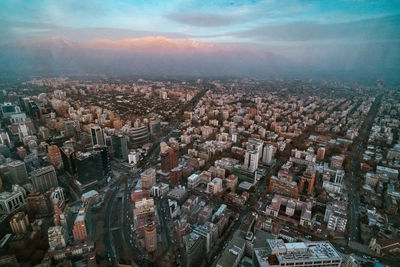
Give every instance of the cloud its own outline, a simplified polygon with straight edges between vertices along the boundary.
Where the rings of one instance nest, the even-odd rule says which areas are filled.
[[[246,38],[258,41],[274,41],[297,42],[315,41],[338,40],[363,40],[365,41],[386,39],[399,39],[400,33],[400,15],[396,15],[377,18],[361,20],[350,22],[325,24],[313,22],[302,22],[277,25],[264,25],[245,30],[233,32],[231,34],[239,38]]]
[[[227,26],[232,24],[236,22],[237,18],[233,16],[222,15],[212,14],[191,14],[171,13],[173,14],[168,14],[167,17],[168,18],[173,21],[183,24],[199,27],[218,27]]]

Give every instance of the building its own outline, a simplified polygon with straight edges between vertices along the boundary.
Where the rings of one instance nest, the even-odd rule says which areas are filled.
[[[207,184],[207,189],[208,193],[215,194],[216,194],[222,191],[222,179],[217,177],[214,178],[214,179]]]
[[[152,222],[148,223],[145,228],[145,233],[144,238],[145,236],[145,243],[146,251],[149,253],[151,253],[157,250],[157,232],[156,225]]]
[[[55,145],[50,145],[52,146],[48,146],[48,157],[50,164],[54,166],[55,168],[59,168],[61,165],[62,161],[61,152],[60,154],[60,149]]]
[[[201,266],[202,261],[205,254],[205,241],[203,237],[198,234],[192,232],[189,234],[184,236],[183,239],[185,250],[186,266],[190,267]]]
[[[128,155],[128,160],[129,164],[131,164],[135,165],[139,162],[140,158],[140,153],[136,151],[131,151]]]
[[[93,149],[86,152],[85,153],[81,152],[76,152],[76,168],[77,182],[81,189],[85,189],[93,186],[99,183],[104,181],[108,176],[110,172],[110,162],[107,147],[94,147]]]
[[[266,239],[266,248],[259,248],[254,251],[254,258],[256,266],[321,266],[340,267],[342,263],[342,257],[336,250],[330,242],[326,241],[302,242],[286,243],[281,239]]]
[[[128,150],[127,141],[126,137],[120,134],[116,135],[112,135],[111,138],[113,153],[114,158],[121,160],[127,160],[128,158]]]
[[[178,166],[179,147],[174,149],[166,144],[165,142],[161,142],[160,144],[160,148],[161,168],[162,172],[167,173]]]
[[[331,157],[331,161],[330,164],[331,168],[336,169],[341,169],[344,161],[344,157],[340,155],[336,155]]]
[[[230,175],[225,179],[226,185],[226,187],[230,189],[231,192],[235,192],[236,190],[236,189],[238,182],[238,177],[236,175],[232,174]]]
[[[1,192],[0,195],[0,214],[11,214],[13,213],[22,207],[25,203],[24,194],[20,191],[15,190],[17,191],[5,192]]]
[[[244,160],[244,168],[249,170],[251,172],[255,172],[258,167],[259,154],[258,150],[246,150]]]
[[[22,212],[17,212],[17,213],[13,215],[10,221],[10,225],[13,233],[15,234],[26,233],[28,229],[29,225],[29,222],[28,215],[21,211]]]
[[[302,193],[307,193],[305,194],[310,195],[313,193],[315,180],[316,175],[316,171],[312,165],[309,165],[306,169],[301,177],[300,187],[299,192]]]
[[[83,204],[80,208],[77,216],[74,222],[73,229],[73,236],[75,241],[81,241],[87,239],[88,235],[88,228],[87,230],[88,225],[87,221],[88,219],[87,214],[89,205],[87,203],[83,203]]]
[[[64,248],[67,246],[68,234],[66,230],[61,226],[53,226],[48,228],[48,234],[49,250],[52,251]]]
[[[132,144],[137,146],[145,144],[149,139],[149,131],[147,126],[145,124],[144,126],[136,127],[132,127],[129,132],[130,136],[130,141],[131,139]]]
[[[223,252],[221,256],[218,260],[216,264],[216,267],[237,267],[239,264],[245,252],[246,244],[243,234],[239,231],[236,231],[226,247]]]
[[[134,219],[137,226],[137,232],[143,236],[144,236],[145,230],[146,225],[150,222],[154,222],[156,221],[154,205],[154,199],[152,198],[144,198],[135,202]]]
[[[324,160],[325,154],[325,147],[319,147],[317,151],[317,155],[316,160],[320,162],[322,162]]]
[[[30,174],[34,190],[38,192],[43,193],[47,192],[49,189],[53,188],[58,187],[58,182],[56,173],[55,168],[51,165],[49,166],[43,167],[39,169],[32,171]]]
[[[297,198],[298,192],[297,184],[293,179],[293,175],[291,172],[282,169],[278,171],[278,176],[273,176],[270,178],[269,187],[269,192],[270,194],[274,193],[278,193],[289,197],[296,198]]]
[[[72,175],[76,174],[76,153],[73,147],[65,145],[63,146],[62,146],[60,150],[61,156],[63,163],[63,167],[65,171]]]
[[[154,168],[150,168],[141,173],[142,188],[148,190],[150,190],[152,187],[156,182],[156,171]]]
[[[103,130],[100,126],[94,126],[90,128],[92,140],[92,144],[94,145],[98,145],[103,146],[106,144],[105,141]]]
[[[394,239],[389,239],[377,240],[376,238],[372,238],[369,245],[369,248],[376,252],[377,254],[381,256],[385,256],[391,254],[400,253],[400,245],[398,240]]]
[[[79,122],[70,120],[71,121],[64,121],[64,135],[67,137],[73,137],[75,136],[77,131],[79,128]]]
[[[13,161],[7,164],[8,168],[8,175],[10,178],[12,183],[15,184],[23,184],[27,182],[28,182],[28,176],[25,164],[23,161],[17,160],[15,161]]]
[[[324,220],[327,224],[327,229],[333,231],[345,232],[347,223],[347,206],[346,204],[338,203],[328,203],[326,207],[324,218]]]
[[[45,195],[38,192],[32,192],[26,196],[26,204],[25,206],[28,214],[31,219],[35,218],[39,218],[47,216],[51,213],[51,209],[49,200]]]
[[[152,135],[156,135],[160,133],[161,131],[161,125],[160,120],[156,119],[151,119],[149,123],[149,126],[150,132]]]
[[[274,146],[271,144],[267,144],[264,148],[264,149],[262,157],[262,162],[268,165],[270,165],[272,163],[275,150]]]

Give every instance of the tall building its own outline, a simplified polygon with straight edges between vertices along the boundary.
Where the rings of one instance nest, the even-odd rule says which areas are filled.
[[[262,159],[263,163],[268,164],[268,165],[272,163],[273,158],[274,154],[274,146],[271,144],[267,144],[264,148],[263,155]]]
[[[157,233],[156,226],[154,222],[150,222],[152,223],[147,224],[145,228],[145,236],[144,234],[145,239],[145,243],[146,251],[150,253],[156,251],[157,249]]]
[[[14,214],[10,221],[10,225],[13,233],[15,234],[26,233],[28,229],[29,225],[29,222],[28,215],[21,211]]]
[[[17,160],[9,163],[8,164],[8,175],[10,178],[12,183],[17,184],[23,184],[27,182],[28,180],[28,176],[25,164],[23,161]]]
[[[149,124],[150,132],[152,135],[156,135],[160,133],[161,131],[161,127],[160,120],[156,119],[151,119],[153,120],[150,120]]]
[[[75,241],[81,241],[87,239],[88,235],[88,231],[87,226],[88,226],[87,222],[88,218],[87,214],[88,212],[88,206],[87,204],[83,204],[79,210],[78,214],[74,222],[73,231],[73,236]]]
[[[184,235],[185,254],[186,262],[188,267],[200,266],[203,260],[203,258],[205,254],[205,249],[206,247],[204,238],[198,234],[197,234],[193,232],[185,236]]]
[[[52,164],[55,168],[59,168],[61,164],[62,160],[60,150],[57,145],[50,145],[52,146],[48,146],[48,157],[50,164]]]
[[[76,167],[77,181],[79,186],[83,189],[93,186],[103,181],[108,176],[110,172],[110,168],[109,157],[107,147],[100,147],[94,148],[85,153],[81,152],[76,152]]]
[[[177,156],[180,156],[175,154],[180,152],[168,146],[165,142],[161,142],[160,145],[161,170],[165,173],[167,173],[171,170],[178,166]]]
[[[79,130],[79,122],[71,120],[69,121],[65,121],[64,124],[64,135],[67,137],[72,137],[76,135],[77,130]]]
[[[43,193],[47,192],[49,189],[53,188],[58,187],[58,182],[56,172],[53,166],[49,165],[50,166],[43,167],[39,169],[35,170],[30,173],[34,190],[38,192]]]
[[[91,126],[91,131],[92,143],[93,145],[97,145],[104,146],[105,144],[105,140],[103,130],[100,126],[93,126],[92,128]]]
[[[74,175],[76,172],[76,155],[75,151],[72,147],[64,145],[60,150],[64,168],[70,175]]]
[[[245,155],[244,161],[244,165],[245,169],[247,169],[252,172],[256,171],[256,170],[258,167],[259,154],[258,150],[246,150]]]
[[[155,185],[156,181],[156,171],[154,168],[150,168],[141,173],[142,188],[148,190],[150,190],[153,185]]]
[[[320,162],[324,160],[325,154],[326,150],[325,152],[325,147],[319,147],[317,151],[317,158],[316,156],[317,161],[319,161]]]
[[[130,137],[132,144],[137,145],[142,145],[146,143],[149,139],[149,130],[147,126],[138,126],[136,127],[132,127],[130,130]]]
[[[127,160],[128,158],[128,150],[127,141],[124,135],[119,134],[117,135],[112,135],[111,138],[113,153],[114,158],[122,160]]]

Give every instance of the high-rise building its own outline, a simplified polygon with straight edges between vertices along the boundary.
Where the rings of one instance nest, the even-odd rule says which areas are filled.
[[[29,221],[28,216],[25,212],[22,211],[15,214],[14,214],[10,221],[10,225],[13,233],[15,234],[26,233],[28,229],[29,225]]]
[[[262,159],[263,163],[268,164],[268,165],[272,163],[273,158],[274,154],[274,146],[271,144],[267,144],[264,148],[263,155]]]
[[[92,128],[91,126],[91,131],[92,143],[93,145],[97,145],[104,146],[105,144],[105,140],[103,130],[100,126],[93,126]]]
[[[164,142],[161,142],[160,145],[161,168],[161,169],[164,173],[168,173],[169,171],[178,166],[177,156],[180,154],[176,155],[179,151],[169,146]]]
[[[185,254],[186,262],[188,267],[200,266],[202,262],[203,258],[205,254],[205,249],[206,247],[204,238],[198,234],[197,234],[193,232],[185,236],[184,235]]]
[[[58,182],[56,172],[53,166],[49,165],[50,166],[43,167],[39,169],[35,170],[30,173],[34,190],[41,193],[45,193],[47,191],[52,188],[58,187]]]
[[[153,185],[155,185],[156,181],[156,171],[154,168],[150,168],[141,173],[142,188],[148,190],[150,190]]]
[[[250,172],[254,172],[258,168],[258,164],[259,156],[258,150],[246,150],[245,155],[244,162],[244,166],[246,170],[247,168]]]
[[[107,147],[103,147],[94,148],[85,153],[81,152],[76,152],[76,168],[77,180],[79,186],[83,189],[93,186],[100,182],[104,181],[110,173],[110,168],[109,157]]]
[[[317,158],[316,156],[317,161],[321,162],[322,161],[324,160],[325,154],[325,147],[319,147],[317,151]]]
[[[143,126],[136,126],[131,128],[129,134],[130,132],[130,137],[132,144],[137,145],[142,145],[146,143],[149,139],[149,130],[147,126],[145,125]]]
[[[50,145],[52,146],[48,146],[48,157],[50,164],[52,164],[55,168],[59,168],[61,164],[62,160],[60,150],[57,145]]]
[[[126,137],[120,134],[116,135],[112,135],[111,138],[113,153],[114,158],[122,160],[127,160],[128,158],[128,149]]]
[[[25,164],[23,161],[17,160],[15,161],[13,161],[7,164],[8,168],[8,175],[10,178],[12,183],[17,184],[23,184],[27,182],[28,180],[28,176]]]
[[[161,131],[161,127],[160,120],[156,119],[151,119],[153,120],[150,120],[149,124],[150,132],[152,135],[156,135],[160,133]]]
[[[230,175],[225,179],[227,188],[228,188],[232,191],[230,192],[235,192],[236,190],[236,189],[238,182],[238,177],[236,175],[232,174]]]
[[[74,222],[73,231],[74,241],[79,241],[87,239],[88,235],[87,223],[88,217],[87,215],[88,211],[88,204],[83,204],[79,210],[78,214]]]
[[[157,249],[157,233],[156,226],[154,222],[150,222],[152,223],[147,224],[145,228],[145,233],[144,238],[145,236],[145,241],[146,251],[150,253],[156,251]]]
[[[76,172],[76,155],[75,151],[72,147],[64,145],[60,150],[64,168],[70,175],[74,175]]]
[[[76,136],[76,134],[79,129],[79,122],[77,121],[69,120],[64,122],[64,135],[67,137],[71,137]]]

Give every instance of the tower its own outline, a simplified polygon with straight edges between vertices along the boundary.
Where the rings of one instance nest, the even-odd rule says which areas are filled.
[[[152,222],[148,224],[147,224],[145,228],[145,241],[146,251],[150,253],[156,251],[157,249],[157,236],[156,225]]]
[[[101,127],[99,126],[94,126],[92,127],[91,128],[92,143],[93,145],[97,145],[104,146],[105,145],[105,141],[103,131]]]

